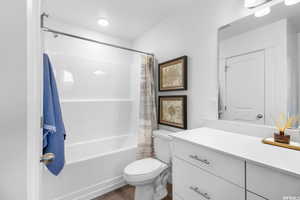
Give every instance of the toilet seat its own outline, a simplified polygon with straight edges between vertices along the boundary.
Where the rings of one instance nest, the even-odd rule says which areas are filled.
[[[148,181],[152,180],[158,176],[166,169],[168,168],[168,165],[156,159],[151,158],[147,158],[145,159],[139,160],[132,163],[127,166],[124,170],[124,178],[129,182],[134,182],[132,183]]]

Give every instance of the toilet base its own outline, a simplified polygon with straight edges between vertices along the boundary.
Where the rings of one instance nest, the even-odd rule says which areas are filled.
[[[153,200],[154,192],[154,185],[152,184],[145,184],[147,185],[136,186],[135,191],[135,200]]]

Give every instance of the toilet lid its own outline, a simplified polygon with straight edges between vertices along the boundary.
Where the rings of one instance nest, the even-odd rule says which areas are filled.
[[[158,176],[161,172],[167,168],[167,165],[164,163],[156,159],[150,158],[146,158],[148,159],[144,159],[136,161],[130,164],[125,168],[124,173],[126,177],[132,181],[143,181],[145,180],[154,178]]]

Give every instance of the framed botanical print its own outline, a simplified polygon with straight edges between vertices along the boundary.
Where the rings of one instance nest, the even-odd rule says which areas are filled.
[[[182,95],[180,96],[159,96],[159,124],[166,125],[174,127],[183,129],[187,129],[187,97],[186,95]]]
[[[159,78],[158,76],[159,82],[159,91],[170,91],[187,90],[187,65],[188,61],[187,56],[184,56],[159,64]]]

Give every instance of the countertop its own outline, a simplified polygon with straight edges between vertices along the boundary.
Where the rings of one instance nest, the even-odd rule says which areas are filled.
[[[261,165],[273,168],[289,174],[300,178],[300,151],[297,151],[288,149],[265,144],[262,143],[262,138],[244,135],[236,133],[203,127],[203,128],[185,131],[184,132],[172,133],[170,136],[176,140],[181,140],[205,147],[227,154],[237,157],[241,159]]]

